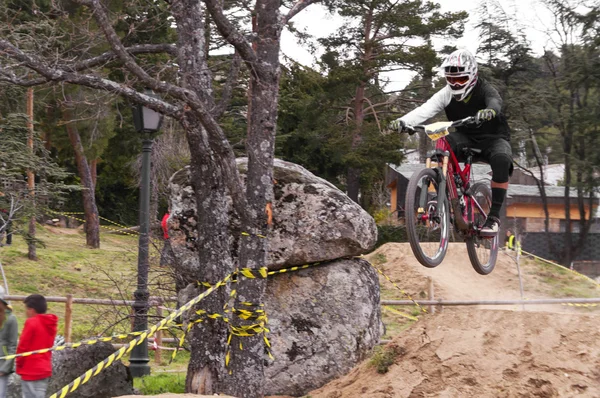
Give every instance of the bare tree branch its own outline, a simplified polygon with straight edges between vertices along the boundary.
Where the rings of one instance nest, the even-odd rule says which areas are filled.
[[[145,84],[154,90],[172,95],[183,101],[188,100],[188,94],[181,88],[172,84],[160,81],[150,76],[143,68],[139,66],[135,60],[122,43],[114,29],[99,0],[75,0],[78,2],[91,8],[95,18],[99,26],[102,30],[109,44],[118,58],[124,63],[125,67]],[[191,101],[197,104],[199,101]]]
[[[114,81],[96,76],[76,73],[53,68],[48,66],[36,57],[25,53],[5,40],[0,40],[0,49],[5,55],[22,63],[27,67],[35,71],[49,82],[65,82],[103,90],[122,95],[127,98],[145,105],[157,111],[170,116],[178,117],[183,108],[168,103],[162,100],[143,94],[132,88]],[[194,98],[194,93],[182,89],[189,97]]]
[[[221,117],[226,109],[231,100],[234,86],[237,81],[238,76],[241,64],[241,59],[237,51],[233,56],[233,58],[231,62],[231,66],[227,81],[226,82],[222,92],[221,98],[219,102],[214,109],[213,114],[217,119]]]
[[[232,45],[240,55],[243,60],[254,73],[261,74],[262,69],[259,64],[257,54],[246,39],[234,26],[224,14],[220,1],[216,0],[204,0],[204,1],[222,37]]]
[[[177,48],[171,44],[144,44],[140,45],[136,45],[124,48],[127,53],[131,55],[144,54],[152,54],[167,53],[173,56],[177,56]],[[72,65],[64,65],[62,69],[76,71],[82,71],[111,61],[119,57],[113,51],[109,51],[99,56],[77,62]]]
[[[294,4],[288,14],[284,16],[283,21],[283,25],[287,24],[292,18],[300,12],[311,4],[318,2],[320,0],[299,0],[298,2]]]

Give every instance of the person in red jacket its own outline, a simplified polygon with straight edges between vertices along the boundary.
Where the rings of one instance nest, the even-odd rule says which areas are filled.
[[[34,294],[27,297],[24,302],[26,307],[26,319],[19,341],[16,352],[16,354],[53,347],[57,329],[58,317],[53,314],[46,314],[47,310],[47,305],[46,300],[42,295]],[[49,379],[52,374],[52,367],[51,352],[42,354],[38,354],[25,357],[16,357],[16,373],[21,376],[22,382],[22,394],[23,398],[43,398],[45,397]]]

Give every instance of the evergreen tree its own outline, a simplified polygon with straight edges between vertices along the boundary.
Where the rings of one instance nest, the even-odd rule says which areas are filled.
[[[327,2],[331,10],[335,10],[340,16],[347,19],[345,24],[334,34],[320,41],[325,46],[327,53],[324,62],[327,74],[341,74],[354,80],[354,88],[352,94],[346,97],[346,105],[344,110],[348,116],[344,134],[349,143],[350,150],[346,157],[347,168],[346,187],[348,194],[354,201],[358,201],[362,178],[362,168],[365,163],[362,154],[368,152],[360,147],[369,140],[365,140],[365,133],[377,129],[381,132],[390,119],[380,117],[379,112],[389,109],[390,103],[385,97],[373,98],[382,94],[379,85],[379,76],[384,72],[401,69],[414,69],[416,65],[424,65],[423,58],[431,58],[431,46],[426,42],[434,36],[458,37],[462,32],[466,12],[441,14],[438,4],[426,1],[358,0],[354,1],[335,1]],[[419,39],[425,44],[420,46],[406,45],[407,41]],[[369,117],[374,119],[374,125],[368,122]]]

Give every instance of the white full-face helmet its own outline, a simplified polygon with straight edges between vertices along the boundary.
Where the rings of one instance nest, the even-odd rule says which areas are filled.
[[[478,73],[477,63],[474,56],[467,50],[461,49],[453,52],[446,58],[441,67],[443,70],[446,81],[452,92],[454,99],[458,101],[462,101],[467,98],[477,83]]]

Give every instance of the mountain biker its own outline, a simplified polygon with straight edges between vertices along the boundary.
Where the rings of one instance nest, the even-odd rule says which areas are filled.
[[[478,157],[490,165],[493,173],[491,185],[492,195],[492,204],[487,218],[480,232],[481,236],[492,237],[497,235],[500,225],[500,212],[508,187],[508,181],[513,169],[510,141],[510,131],[506,118],[501,112],[502,100],[498,92],[489,82],[478,76],[478,67],[475,58],[469,51],[462,49],[454,52],[448,56],[441,66],[447,83],[445,87],[435,94],[425,103],[392,123],[392,127],[401,132],[407,130],[407,126],[419,125],[444,110],[448,119],[454,121],[474,116],[477,122],[475,125],[459,127],[446,138],[459,161],[464,161],[463,149],[468,147],[482,150]]]

